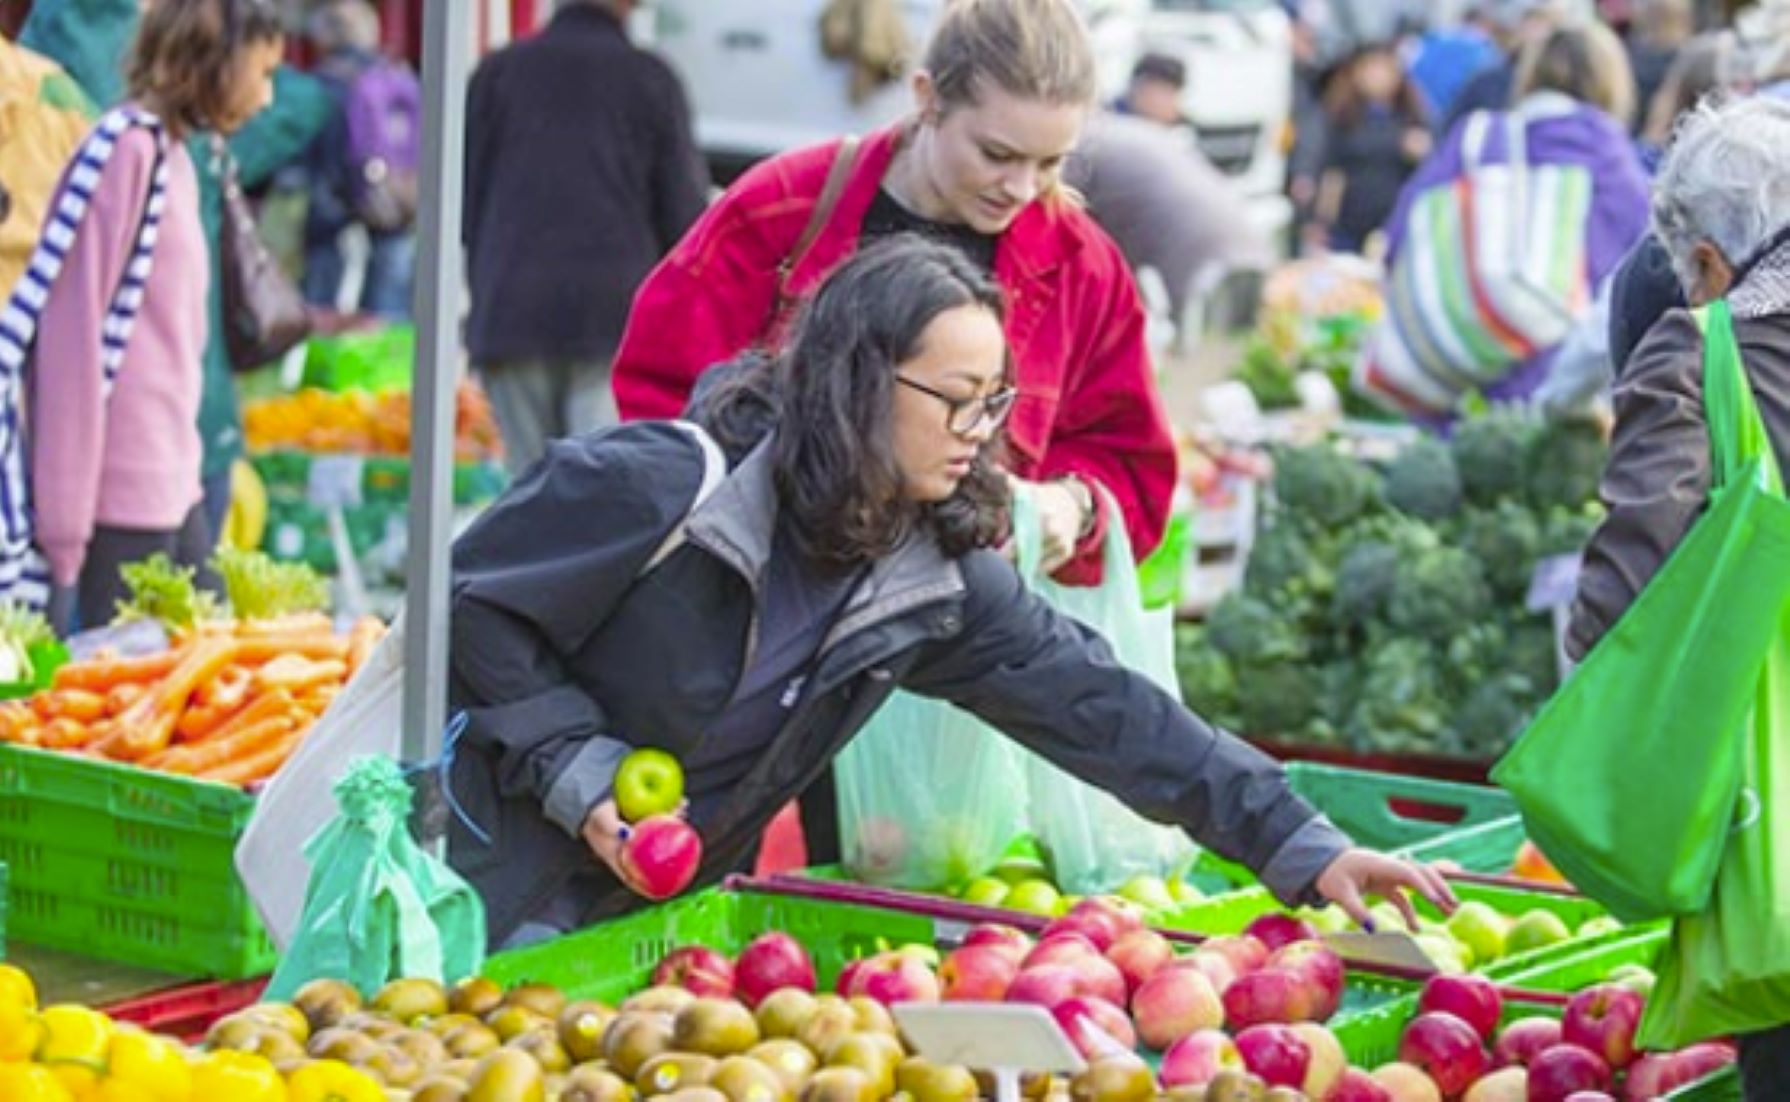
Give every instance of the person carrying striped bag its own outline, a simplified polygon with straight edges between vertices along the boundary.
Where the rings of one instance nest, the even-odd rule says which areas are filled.
[[[64,171],[30,262],[0,312],[0,599],[46,609],[58,630],[106,623],[125,591],[118,567],[159,553],[202,570],[213,543],[200,505],[201,444],[197,424],[207,323],[209,255],[200,220],[196,172],[183,140],[196,129],[232,133],[268,102],[283,48],[280,14],[274,0],[159,0],[142,18],[128,61],[129,101],[105,114]]]

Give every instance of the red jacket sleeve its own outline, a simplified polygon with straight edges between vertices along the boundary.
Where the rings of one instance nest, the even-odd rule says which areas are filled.
[[[1134,558],[1140,561],[1158,547],[1166,528],[1177,475],[1177,457],[1170,423],[1157,388],[1145,338],[1145,314],[1135,286],[1114,245],[1104,239],[1087,247],[1097,258],[1088,279],[1077,340],[1047,449],[1035,475],[1041,481],[1073,474],[1109,490],[1122,513]],[[1097,500],[1097,521],[1073,559],[1056,573],[1055,580],[1070,585],[1098,585],[1101,579],[1106,510]]]

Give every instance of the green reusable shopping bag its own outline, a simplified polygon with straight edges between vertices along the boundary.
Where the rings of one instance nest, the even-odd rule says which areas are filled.
[[[1790,610],[1779,607],[1779,629],[1756,681],[1752,710],[1738,741],[1742,748],[1741,793],[1736,823],[1726,837],[1710,903],[1704,910],[1675,919],[1671,940],[1657,967],[1658,982],[1642,1022],[1639,1041],[1651,1048],[1674,1048],[1706,1039],[1762,1030],[1790,1023],[1790,786]],[[1738,439],[1717,438],[1717,446],[1736,451],[1741,460],[1758,455],[1774,475],[1770,452],[1725,316],[1719,329],[1713,315],[1706,329],[1706,399],[1712,424],[1739,422]]]
[[[1138,875],[1168,876],[1176,873],[1197,857],[1197,847],[1184,831],[1144,819],[1112,795],[1065,772],[1037,755],[1022,751],[1030,800],[1029,824],[1059,887],[1074,894],[1110,893]],[[1043,572],[1041,523],[1031,497],[1016,493],[1013,506],[1014,537],[1019,569],[1031,589],[1060,611],[1100,633],[1123,665],[1146,676],[1179,700],[1173,641],[1173,609],[1146,609],[1140,590],[1139,575],[1116,501],[1102,487],[1097,487],[1111,521],[1106,528],[1101,585],[1093,587],[1057,585]]]
[[[1743,733],[1767,655],[1780,634],[1790,586],[1790,511],[1751,395],[1732,352],[1705,356],[1705,390],[1712,444],[1712,503],[1623,616],[1553,696],[1491,776],[1517,799],[1530,835],[1574,884],[1625,921],[1698,913],[1708,905],[1741,794],[1746,746]],[[1709,329],[1706,350],[1733,346],[1727,306],[1719,302],[1698,313]]]
[[[396,763],[380,755],[355,760],[333,788],[341,812],[313,836],[304,849],[312,869],[298,928],[267,988],[266,998],[286,1001],[308,981],[320,978],[345,979],[368,997],[393,978],[424,978],[451,984],[481,968],[487,935],[482,901],[458,874],[414,843],[408,824],[413,790]]]

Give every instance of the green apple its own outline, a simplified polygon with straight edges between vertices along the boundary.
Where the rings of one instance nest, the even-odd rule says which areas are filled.
[[[962,883],[978,875],[987,861],[986,847],[976,824],[960,819],[948,819],[931,827],[925,841],[922,862],[933,883],[949,884]]]
[[[1466,947],[1477,966],[1501,959],[1506,953],[1506,932],[1510,922],[1506,917],[1484,902],[1476,900],[1463,901],[1446,923],[1448,933]]]
[[[1644,998],[1650,998],[1656,985],[1656,975],[1652,970],[1642,965],[1632,963],[1619,966],[1608,975],[1608,981],[1633,990]]]
[[[1048,917],[1054,917],[1062,901],[1062,896],[1054,885],[1042,879],[1028,879],[1015,884],[1004,899],[1003,905],[1009,908]]]
[[[1117,894],[1150,912],[1172,910],[1180,905],[1161,876],[1139,875],[1133,877],[1120,887]]]
[[[1176,877],[1168,881],[1168,890],[1176,903],[1182,905],[1197,903],[1205,901],[1207,897],[1203,891],[1191,882]]]
[[[1592,918],[1580,925],[1577,934],[1578,938],[1589,938],[1598,937],[1614,933],[1624,929],[1623,924],[1613,916],[1604,915]]]
[[[1512,956],[1562,943],[1572,938],[1572,931],[1558,915],[1550,911],[1535,909],[1520,916],[1506,934],[1506,951]]]
[[[684,801],[684,773],[677,759],[666,751],[653,748],[631,750],[623,759],[614,777],[613,791],[618,813],[625,822],[634,823],[656,815],[668,814],[677,810]]]
[[[1409,932],[1403,915],[1393,903],[1382,901],[1370,907],[1369,914],[1378,932]]]
[[[900,947],[896,952],[903,956],[916,960],[936,970],[941,962],[941,955],[936,947],[918,943],[909,943]]]
[[[1304,920],[1320,933],[1340,933],[1350,931],[1352,922],[1346,912],[1334,905],[1317,908],[1305,908],[1298,912],[1297,916]]]
[[[1466,958],[1466,948],[1445,934],[1424,933],[1413,936],[1413,940],[1418,947],[1432,962],[1439,972],[1446,974],[1463,974],[1470,970],[1470,962]]]
[[[1045,865],[1034,857],[1015,855],[1010,855],[1003,858],[989,874],[1011,885],[1016,885],[1025,881],[1045,878],[1047,871]]]
[[[967,903],[991,907],[1002,906],[1011,892],[1011,887],[1007,882],[993,877],[980,877],[967,883],[958,894],[958,898]]]

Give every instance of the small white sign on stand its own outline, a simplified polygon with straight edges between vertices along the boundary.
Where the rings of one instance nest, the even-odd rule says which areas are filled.
[[[1020,1102],[1022,1073],[1079,1074],[1087,1065],[1054,1018],[1042,1007],[1026,1004],[978,1003],[905,1003],[892,1006],[893,1017],[920,1056],[935,1063],[960,1065],[992,1074],[996,1084],[996,1102]]]

